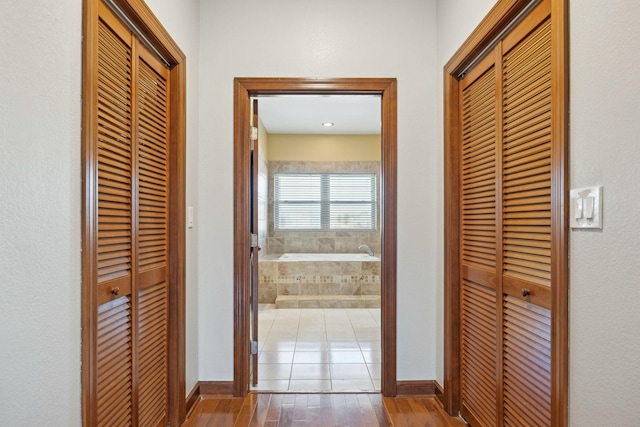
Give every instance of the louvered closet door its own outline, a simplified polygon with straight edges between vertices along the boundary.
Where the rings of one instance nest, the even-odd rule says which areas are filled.
[[[531,23],[525,23],[503,42],[503,189],[503,267],[503,326],[504,425],[519,426],[550,425],[551,421],[551,310],[551,148],[551,21],[547,17],[540,25],[536,25],[531,33]]]
[[[548,1],[544,1],[499,43],[495,49],[461,80],[460,93],[462,141],[461,160],[461,413],[474,426],[548,426],[551,422],[550,298],[551,276],[551,38]]]
[[[131,32],[119,22],[106,6],[101,3],[98,44],[98,133],[97,140],[98,208],[98,284],[99,290],[97,360],[97,425],[102,426],[166,426],[168,419],[168,206],[168,70],[132,36]]]
[[[137,357],[139,397],[139,426],[166,426],[168,415],[168,300],[169,296],[168,281],[168,153],[168,71],[144,46],[139,47],[137,91],[137,141],[138,255],[138,278],[137,282],[138,298],[138,316]]]
[[[462,225],[461,236],[461,293],[461,411],[468,420],[488,426],[496,426],[497,396],[497,299],[496,279],[497,253],[496,212],[496,119],[497,111],[496,88],[496,72],[492,58],[487,58],[465,77],[461,86],[462,129],[461,192]]]
[[[98,55],[98,133],[97,137],[98,173],[98,237],[97,241],[99,294],[97,352],[97,425],[102,426],[131,426],[134,415],[133,397],[134,373],[133,364],[134,306],[135,302],[132,293],[134,273],[133,202],[132,108],[133,98],[131,33],[110,15],[104,8],[99,22]]]

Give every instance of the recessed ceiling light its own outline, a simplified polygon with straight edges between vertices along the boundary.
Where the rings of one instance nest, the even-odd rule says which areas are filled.
[[[326,127],[330,127],[334,126],[334,123],[332,122],[324,122],[323,121],[322,126]]]

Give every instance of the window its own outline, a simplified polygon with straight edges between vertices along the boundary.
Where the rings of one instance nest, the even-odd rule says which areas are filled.
[[[376,174],[370,173],[276,173],[274,179],[275,230],[322,230],[326,231],[343,230],[357,230],[372,231],[376,229]]]

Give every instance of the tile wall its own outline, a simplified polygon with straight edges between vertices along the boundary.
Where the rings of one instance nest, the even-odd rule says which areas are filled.
[[[359,252],[358,247],[363,244],[368,245],[379,256],[381,248],[379,231],[367,232],[342,231],[336,232],[305,232],[275,231],[273,215],[269,215],[266,243],[266,253],[270,255],[286,253],[354,253]],[[380,162],[370,161],[346,162],[312,162],[290,161],[268,161],[268,212],[272,213],[274,209],[273,200],[274,174],[278,172],[361,172],[376,173],[378,183],[379,181]],[[378,206],[377,218],[379,222],[380,213]],[[379,199],[379,185],[378,187],[378,201]]]
[[[352,296],[365,295],[380,295],[380,261],[326,261],[308,262],[304,261],[290,262],[278,262],[273,256],[259,262],[259,288],[258,297],[260,303],[275,303],[278,295],[348,295]]]

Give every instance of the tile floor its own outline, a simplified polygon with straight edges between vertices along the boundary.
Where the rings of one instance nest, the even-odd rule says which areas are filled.
[[[381,389],[381,348],[380,308],[346,309],[276,309],[274,304],[259,304],[259,384],[252,389],[264,391],[372,391]]]

